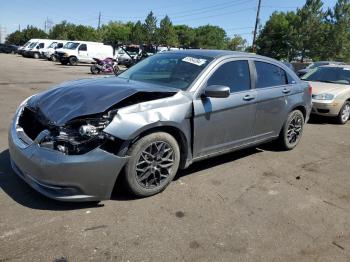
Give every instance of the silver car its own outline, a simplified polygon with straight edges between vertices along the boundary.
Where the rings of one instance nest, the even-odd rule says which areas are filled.
[[[102,78],[69,82],[25,100],[17,109],[9,134],[9,147],[13,170],[34,189],[51,198],[67,201],[96,201],[110,198],[118,176],[122,175],[128,189],[134,194],[142,197],[154,195],[164,190],[173,179],[179,169],[187,168],[191,163],[217,155],[275,140],[286,150],[293,149],[299,142],[311,110],[311,89],[307,83],[301,81],[292,70],[276,60],[250,54],[226,51],[194,50],[159,53],[142,61],[117,77]]]

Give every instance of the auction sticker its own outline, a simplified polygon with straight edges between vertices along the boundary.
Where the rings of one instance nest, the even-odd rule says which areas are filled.
[[[201,66],[205,64],[207,60],[206,59],[202,59],[191,57],[186,57],[181,60],[185,62],[186,62],[199,66]]]

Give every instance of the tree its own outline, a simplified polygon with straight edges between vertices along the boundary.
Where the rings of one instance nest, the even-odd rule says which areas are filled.
[[[299,43],[298,49],[300,50],[301,59],[302,63],[306,57],[316,60],[320,59],[320,55],[325,47],[324,39],[327,37],[324,30],[324,24],[325,14],[322,9],[323,5],[322,0],[306,0],[305,4],[302,8],[297,10],[297,14],[299,18],[299,22],[296,26],[298,32],[298,36],[297,43]]]
[[[177,35],[178,41],[181,47],[188,48],[194,45],[195,36],[196,34],[194,29],[186,25],[175,25],[174,28],[175,32]]]
[[[103,25],[100,30],[101,30],[101,34],[102,36],[103,42],[107,44],[111,44],[114,49],[120,44],[123,44],[128,42],[131,31],[130,26],[127,25],[121,22],[110,22],[106,25]]]
[[[244,51],[246,48],[247,43],[246,39],[245,39],[239,35],[234,35],[234,37],[230,39],[228,39],[227,47],[229,50],[236,51]]]
[[[338,0],[333,10],[329,9],[327,13],[327,21],[325,27],[327,34],[325,41],[327,48],[323,53],[323,58],[333,60],[337,60],[348,61],[350,58],[350,4],[349,0]]]
[[[138,20],[133,26],[131,30],[130,39],[131,42],[137,44],[141,44],[145,42],[146,40],[146,32],[145,28],[142,24],[141,21]]]
[[[157,34],[156,36],[157,30],[157,19],[154,15],[152,11],[151,11],[147,16],[144,23],[145,33],[145,40],[148,45],[155,44],[157,43]]]
[[[21,45],[25,44],[26,40],[25,42],[24,35],[18,30],[10,34],[6,37],[6,44]]]
[[[160,22],[160,26],[158,32],[158,38],[159,44],[166,46],[174,46],[178,44],[177,34],[176,33],[171,21],[169,17],[166,15]]]
[[[296,26],[298,23],[299,19],[295,12],[274,12],[261,30],[257,39],[257,53],[263,55],[271,57],[276,59],[281,60],[281,59],[291,61],[298,55],[297,40],[297,35]]]
[[[226,32],[221,28],[217,26],[213,26],[208,24],[209,25],[201,26],[195,29],[196,34],[194,43],[197,48],[214,49],[223,49],[225,48],[225,44]]]

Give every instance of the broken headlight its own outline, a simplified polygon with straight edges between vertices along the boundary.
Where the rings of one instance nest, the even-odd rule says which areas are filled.
[[[83,118],[76,119],[69,121],[66,125],[59,127],[54,126],[49,129],[50,134],[43,139],[40,143],[41,147],[53,149],[61,152],[68,155],[78,155],[86,153],[100,146],[108,139],[114,139],[102,131],[109,125],[116,112],[109,112],[108,114],[100,116],[90,116]]]

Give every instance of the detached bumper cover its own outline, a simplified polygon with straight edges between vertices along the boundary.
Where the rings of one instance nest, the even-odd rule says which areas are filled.
[[[83,155],[65,155],[60,152],[40,147],[35,141],[28,145],[20,139],[17,133],[16,124],[13,122],[9,134],[9,148],[12,166],[16,173],[35,190],[50,198],[63,201],[92,201],[110,199],[111,194],[117,177],[127,160],[127,157],[119,157],[97,148]]]

